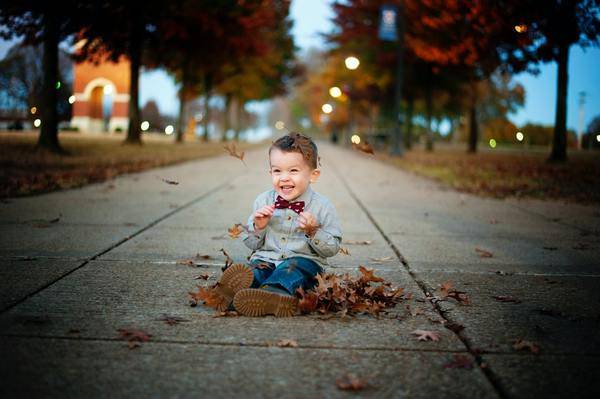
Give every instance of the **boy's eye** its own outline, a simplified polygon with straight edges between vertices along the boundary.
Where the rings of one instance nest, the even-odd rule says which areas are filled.
[[[292,169],[291,172],[293,173],[298,172],[298,169]]]

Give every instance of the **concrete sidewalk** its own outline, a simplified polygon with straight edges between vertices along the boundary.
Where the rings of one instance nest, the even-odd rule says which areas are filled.
[[[256,194],[270,188],[265,148],[246,154],[247,167],[235,158],[223,156],[121,177],[103,184],[0,203],[0,397],[290,397],[463,397],[599,397],[600,385],[600,209],[549,202],[482,199],[450,191],[355,152],[320,143],[323,177],[313,188],[331,199],[339,212],[350,256],[338,255],[331,260],[331,272],[355,271],[360,263],[375,268],[377,273],[413,294],[413,298],[379,319],[366,316],[346,319],[310,316],[281,319],[272,318],[216,317],[211,309],[189,307],[187,293],[201,283],[196,277],[207,271],[210,284],[218,278],[223,261],[222,248],[239,260],[249,253],[240,241],[227,238],[227,227],[246,220]],[[471,305],[461,305],[452,300],[431,303],[426,297],[447,280],[470,297]],[[335,380],[349,373],[369,381],[369,387],[357,392],[340,391]],[[117,329],[141,329],[153,337],[131,351]],[[441,340],[420,342],[410,333],[416,329],[438,331]],[[189,267],[175,262],[199,254],[213,256],[200,267]],[[539,354],[513,349],[517,338],[537,343]],[[473,368],[453,368],[455,355],[464,355]],[[165,314],[186,320],[170,326],[161,319]],[[298,347],[277,347],[281,339],[297,340]],[[465,326],[459,333],[444,327],[448,322]],[[521,302],[501,302],[493,296],[511,296]],[[481,258],[475,248],[492,253],[492,257]],[[179,181],[180,185],[167,185],[160,178]],[[371,245],[351,244],[368,239]]]

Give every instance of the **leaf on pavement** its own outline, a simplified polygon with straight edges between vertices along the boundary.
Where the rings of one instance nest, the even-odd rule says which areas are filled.
[[[209,276],[209,274],[207,273],[203,273],[193,279],[199,280],[200,279],[204,280],[208,280]]]
[[[540,348],[538,344],[534,342],[521,339],[516,339],[513,344],[513,348],[518,351],[522,351],[522,350],[531,352],[532,353],[537,354],[540,352]]]
[[[460,354],[454,354],[451,360],[445,363],[443,367],[446,368],[455,368],[472,369],[473,367],[473,363],[470,357],[466,355]]]
[[[245,230],[243,225],[239,223],[236,223],[235,225],[228,229],[228,233],[230,238],[234,239],[239,237],[241,233]]]
[[[342,390],[359,391],[365,389],[369,385],[367,381],[358,377],[353,374],[346,374],[336,379],[336,384],[338,388]]]
[[[459,291],[453,288],[453,283],[450,281],[446,281],[440,285],[438,290],[440,294],[440,298],[439,299],[443,300],[447,298],[453,298],[462,305],[470,305],[470,300],[467,295],[465,291]]]
[[[185,266],[195,267],[196,265],[196,264],[193,259],[181,259],[176,261],[176,264],[187,265]]]
[[[180,183],[177,181],[171,180],[163,178],[161,178],[162,181],[170,185],[177,185]]]
[[[440,336],[437,332],[425,330],[420,330],[419,329],[412,331],[411,334],[417,336],[417,340],[420,341],[438,341],[440,340]]]
[[[484,258],[489,258],[493,257],[493,254],[490,252],[476,247],[475,250],[479,257]]]
[[[215,291],[213,287],[198,286],[198,292],[189,292],[193,307],[201,301],[205,304],[203,305],[210,307],[215,308],[221,303],[221,299]]]
[[[127,340],[128,344],[127,344],[129,349],[133,349],[139,347],[142,342],[146,342],[150,340],[151,335],[141,330],[131,329],[118,329],[119,334],[121,339]]]
[[[160,317],[162,318],[156,319],[159,321],[163,321],[167,324],[169,325],[173,325],[177,324],[181,322],[189,322],[190,320],[176,316],[166,315],[168,314],[164,314]]]
[[[209,260],[213,258],[211,256],[206,254],[202,255],[199,253],[198,252],[195,256],[195,259],[204,260]]]
[[[278,341],[276,345],[279,347],[298,347],[298,343],[294,340],[290,339],[280,339],[282,340]]]
[[[491,297],[497,300],[497,301],[504,302],[521,303],[521,301],[509,295],[496,295],[498,296],[493,296]]]
[[[229,154],[229,155],[239,159],[246,165],[244,159],[244,152],[238,153],[237,150],[235,143],[232,142],[227,145],[224,146],[224,148]]]
[[[220,250],[224,255],[226,257],[224,266],[223,266],[221,270],[224,271],[229,267],[234,264],[233,260],[226,251],[222,248]]]

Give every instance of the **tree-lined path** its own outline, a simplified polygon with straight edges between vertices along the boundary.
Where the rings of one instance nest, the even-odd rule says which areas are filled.
[[[356,273],[359,264],[374,268],[376,273],[414,295],[387,314],[343,319],[329,315],[277,318],[216,317],[211,308],[189,306],[187,293],[200,284],[214,283],[224,262],[221,247],[239,261],[250,253],[241,242],[227,237],[227,227],[246,220],[256,194],[270,188],[265,148],[246,153],[245,164],[227,155],[120,177],[105,183],[33,197],[11,199],[0,203],[0,392],[2,397],[151,397],[332,397],[357,395],[367,397],[536,397],[597,396],[600,392],[596,374],[600,366],[600,212],[595,208],[550,202],[482,199],[448,190],[357,153],[320,142],[323,174],[314,188],[330,198],[336,206],[344,229],[344,246],[350,254],[333,257],[329,271]],[[355,394],[340,389],[336,382],[351,373],[369,385]],[[145,331],[138,348],[130,349],[118,330]],[[440,284],[466,293],[469,305],[441,296]],[[418,341],[412,332],[418,329],[439,332],[440,341]],[[209,254],[211,259],[196,259],[197,268],[176,261]],[[281,340],[292,340],[298,347],[282,347]],[[206,272],[208,281],[196,278]]]

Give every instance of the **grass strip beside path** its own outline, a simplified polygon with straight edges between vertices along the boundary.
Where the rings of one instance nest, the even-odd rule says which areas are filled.
[[[378,159],[419,175],[430,178],[460,191],[493,198],[519,197],[543,199],[557,199],[586,204],[600,204],[600,152],[574,152],[569,155],[569,161],[565,164],[551,164],[546,162],[547,153],[504,151],[484,151],[474,154],[469,154],[463,149],[446,149],[440,148],[431,153],[418,149],[409,151],[401,158],[392,157],[380,152],[376,155]]]
[[[172,137],[144,134],[143,145],[123,145],[124,135],[102,136],[95,136],[61,132],[60,137],[61,145],[70,155],[63,156],[36,150],[37,132],[1,132],[0,137],[0,198],[29,195],[82,186],[90,183],[108,180],[122,174],[136,172],[195,159],[227,154],[223,147],[227,143],[198,141],[175,144]],[[240,152],[263,144],[235,143]]]

